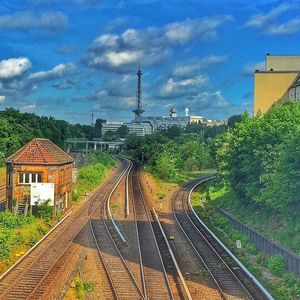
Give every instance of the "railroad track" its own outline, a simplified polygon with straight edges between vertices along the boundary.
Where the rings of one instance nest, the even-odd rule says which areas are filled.
[[[173,199],[173,213],[177,222],[202,264],[210,275],[222,299],[251,299],[255,300],[264,299],[268,298],[258,289],[250,278],[244,274],[242,270],[235,265],[224,250],[198,220],[191,209],[190,210],[189,201],[190,191],[196,186],[212,178],[212,176],[201,179],[195,180],[178,190]]]
[[[144,295],[135,277],[121,253],[115,241],[115,236],[114,232],[116,228],[112,226],[112,221],[109,209],[109,200],[112,193],[111,191],[110,195],[101,201],[100,210],[94,211],[90,220],[90,227],[93,233],[94,239],[97,245],[98,252],[110,280],[114,293],[116,299],[144,299]],[[130,169],[131,165],[130,161],[126,159],[127,167],[120,178],[124,177]]]
[[[115,172],[113,176],[108,179],[96,193],[92,199],[83,204],[80,210],[70,216],[57,228],[34,250],[1,277],[0,286],[0,299],[35,299],[42,298],[43,292],[46,288],[45,283],[49,284],[51,280],[57,279],[58,270],[61,266],[61,260],[68,255],[68,251],[72,243],[82,229],[87,223],[90,217],[97,209],[101,203],[102,195],[107,195],[123,173],[127,166],[126,162],[122,160],[121,164]]]
[[[146,299],[174,299],[173,294],[159,249],[151,223],[149,212],[141,189],[139,175],[139,166],[134,162],[131,179],[132,180],[131,187],[131,193],[133,198],[134,214],[135,215],[141,259],[141,266],[144,279],[143,283],[145,296]]]

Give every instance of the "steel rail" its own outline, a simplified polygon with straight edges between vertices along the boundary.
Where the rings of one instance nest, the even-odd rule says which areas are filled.
[[[186,198],[186,193],[185,191],[181,198],[182,209],[184,213],[186,218],[198,233],[209,248],[213,252],[226,268],[227,272],[229,272],[237,282],[249,299],[254,299],[247,289],[237,277],[227,264],[210,243],[207,239],[201,232],[191,219],[186,209]],[[180,225],[180,220],[178,219],[179,213],[175,211],[174,204],[176,200],[178,193],[183,190],[178,190],[174,197],[173,202],[173,212],[177,222],[195,251],[199,257],[216,284],[217,287],[220,294],[223,299],[227,299],[225,294],[224,287],[217,277],[210,269],[210,267],[206,261],[206,260],[199,252],[194,242],[193,242],[185,231],[184,226]],[[207,180],[211,179],[215,176],[208,176],[204,178],[206,179],[195,180],[191,183],[185,184],[185,188],[191,189],[194,185],[196,186],[202,183]],[[190,195],[191,191],[187,194]]]
[[[202,183],[215,178],[217,176],[215,175],[214,174],[204,178],[197,183],[193,185],[189,192],[188,197],[188,204],[193,213],[199,222],[220,245],[238,265],[254,283],[264,295],[268,300],[274,300],[274,299],[271,295],[256,278],[236,257],[219,239],[206,225],[199,217],[195,211],[191,203],[191,195],[195,188]]]
[[[64,230],[60,230],[54,240],[52,236],[54,231],[54,228],[49,237],[53,239],[49,241],[49,245],[46,245],[45,249],[40,249],[42,250],[38,255],[34,257],[33,261],[31,261],[27,267],[20,272],[18,272],[18,275],[14,277],[14,282],[5,289],[0,296],[1,298],[7,294],[14,289],[15,284],[19,284],[20,278],[28,273],[31,268],[32,270],[37,263],[38,263],[41,258],[43,258],[47,251],[53,247],[57,241],[61,240],[60,238],[66,233],[66,229],[73,225],[70,223],[65,226]],[[70,242],[65,245],[64,250],[60,254],[55,261],[51,260],[51,266],[47,268],[44,274],[38,281],[35,288],[31,291],[27,298],[39,287],[42,281],[49,273],[57,262],[63,255],[67,250],[69,246],[76,237],[86,223],[86,221],[82,219],[82,224],[75,232],[73,238],[71,237]],[[108,180],[96,193],[91,200],[84,203],[81,210],[75,213],[71,218],[75,220],[81,217],[84,219],[89,217],[89,211],[93,203],[98,195],[110,184]],[[8,276],[11,272],[15,270],[14,267],[4,274],[5,276],[1,278],[2,280]],[[83,216],[87,208],[88,209],[87,213],[88,215],[87,217]],[[121,169],[121,166],[115,171],[116,175]],[[96,210],[99,205],[99,203],[95,209]],[[17,267],[21,261],[15,266]]]
[[[172,250],[168,240],[165,233],[158,216],[154,207],[152,209],[155,219],[157,222],[166,244],[171,257],[175,266],[177,272],[182,284],[186,295],[188,300],[192,300],[192,297],[186,283],[176,259],[176,258]]]
[[[52,265],[52,267],[56,265],[55,264],[59,262],[59,261],[63,256],[66,252],[71,244],[81,231],[86,224],[86,222],[84,222],[78,231],[73,240],[70,240],[70,241],[65,248],[65,250],[60,254]],[[30,299],[32,295],[36,292],[41,285],[44,279],[51,273],[52,269],[53,268],[49,268],[47,271],[36,286],[31,292],[26,299]],[[97,197],[94,197],[92,201],[88,202],[88,219],[90,220],[91,215],[96,211],[99,206],[100,206],[101,202],[99,202],[93,210],[92,206],[94,202],[94,201]],[[97,196],[106,188],[104,186],[97,194]],[[112,183],[108,182],[107,181],[107,186],[108,186]],[[122,169],[122,165],[120,169],[121,171]],[[92,213],[89,212],[92,210]],[[111,282],[112,288],[113,286]]]
[[[142,201],[143,206],[146,214],[146,216],[150,226],[152,234],[154,238],[156,248],[159,255],[160,262],[163,270],[163,275],[167,286],[170,299],[174,300],[174,296],[168,278],[164,265],[162,257],[156,240],[154,231],[151,223],[147,205],[146,204],[143,192],[142,191],[140,183],[139,172],[140,167],[138,167],[137,175],[137,179],[138,187]],[[146,294],[146,299],[148,299],[147,295]]]
[[[104,197],[104,199],[101,203],[101,211],[100,211],[103,223],[107,233],[124,267],[130,279],[141,299],[144,299],[144,296],[137,283],[125,260],[116,244],[112,235],[108,227],[106,217],[107,214],[109,220],[113,223],[115,229],[120,236],[120,231],[113,220],[110,210],[109,205],[109,201],[113,193],[116,189],[122,179],[131,169],[131,161],[124,158],[120,158],[127,162],[128,165],[119,178],[114,186],[106,201]],[[114,289],[114,293],[116,294],[118,299],[120,298],[118,294],[118,288],[117,284],[123,284],[121,283],[113,283],[114,279],[112,275],[109,267],[106,262],[102,251],[98,241],[96,237],[95,238],[95,242],[97,243],[97,248],[104,264],[110,278],[111,278]],[[90,219],[91,229],[95,237],[95,232],[93,225],[93,221],[94,220]]]
[[[135,227],[137,240],[139,257],[140,265],[141,278],[142,282],[143,291],[145,299],[147,299],[147,292],[145,278],[144,270],[142,262],[142,257],[141,250],[139,233],[138,228],[136,213],[134,202],[133,185],[132,175],[133,171],[133,162],[131,161],[132,162],[131,175],[131,179],[130,183],[132,194],[132,206],[134,217],[135,223]],[[129,202],[129,197],[127,199]]]

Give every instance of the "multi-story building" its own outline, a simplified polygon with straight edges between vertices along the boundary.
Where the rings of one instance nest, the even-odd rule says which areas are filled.
[[[277,102],[289,100],[294,101],[300,101],[300,56],[291,56],[273,55],[267,54],[266,59],[265,70],[259,71],[255,71],[254,80],[254,115],[267,112],[272,105]]]

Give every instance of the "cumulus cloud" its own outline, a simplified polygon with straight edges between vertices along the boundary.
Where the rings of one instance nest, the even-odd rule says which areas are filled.
[[[300,18],[291,19],[286,22],[282,23],[278,23],[277,20],[282,14],[295,8],[295,5],[288,3],[284,3],[274,8],[266,14],[260,14],[252,15],[248,20],[242,27],[248,28],[252,28],[260,30],[263,34],[270,35],[289,35],[298,32],[300,29]]]
[[[192,76],[201,71],[209,68],[223,63],[226,62],[226,56],[220,56],[210,55],[198,60],[194,60],[186,62],[185,63],[175,67],[172,73],[173,76],[182,78]]]
[[[75,85],[75,84],[72,80],[68,79],[66,79],[61,82],[57,82],[53,84],[53,87],[57,89],[64,90],[73,88]]]
[[[292,7],[289,3],[284,3],[274,8],[269,12],[265,14],[258,14],[252,15],[244,25],[244,27],[259,29],[265,28],[266,26],[270,25],[270,23],[274,21],[281,15],[285,12],[291,9]]]
[[[3,79],[10,79],[14,77],[22,75],[23,73],[29,69],[32,65],[29,59],[25,57],[22,57],[18,58],[12,58],[5,60],[0,61],[0,80]]]
[[[207,86],[209,82],[209,78],[205,75],[199,75],[195,77],[187,79],[179,80],[177,80],[177,81],[172,78],[168,79],[167,83],[164,84],[162,88],[159,96],[162,98],[178,98],[184,96],[188,97],[189,96],[198,93],[200,89],[202,89]]]
[[[265,70],[265,62],[263,61],[259,61],[261,62],[250,62],[244,65],[241,71],[241,74],[244,76],[253,76],[253,75],[256,70],[260,70],[261,71]]]
[[[64,76],[69,74],[74,73],[74,72],[76,68],[74,64],[73,63],[69,63],[67,64],[60,64],[56,66],[50,70],[46,71],[42,71],[34,73],[29,75],[27,79],[31,82],[39,82],[46,81],[58,78],[59,77]]]
[[[53,32],[61,30],[65,28],[67,24],[67,17],[61,12],[53,11],[49,12],[45,12],[38,14],[31,11],[20,11],[14,13],[10,15],[4,15],[0,16],[0,29],[15,30],[25,30],[46,31]]]
[[[300,29],[300,18],[296,18],[298,19],[293,19],[288,21],[288,22],[281,24],[274,24],[268,27],[265,31],[266,34],[271,35],[287,35],[295,33],[299,31]]]
[[[169,55],[174,47],[179,47],[187,44],[193,40],[204,40],[216,37],[218,28],[226,22],[232,19],[230,16],[215,16],[198,19],[190,19],[180,22],[171,23],[161,27],[151,27],[144,29],[128,29],[120,34],[104,34],[95,39],[90,47],[87,55],[83,60],[86,65],[91,67],[110,71],[123,72],[133,70],[140,63],[144,66],[149,66],[156,65],[164,61]]]
[[[4,103],[6,99],[6,96],[2,95],[0,95],[0,103]]]

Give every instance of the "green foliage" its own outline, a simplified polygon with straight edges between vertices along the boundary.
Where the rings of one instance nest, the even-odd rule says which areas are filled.
[[[280,212],[288,214],[292,212],[296,212],[300,205],[300,200],[298,196],[300,191],[300,180],[299,158],[300,150],[299,146],[300,138],[300,104],[295,102],[287,102],[280,106],[274,106],[266,115],[250,118],[247,114],[243,114],[241,123],[235,123],[235,127],[215,139],[212,148],[216,161],[221,180],[228,185],[245,204],[254,203],[259,206],[264,206]]]
[[[53,216],[53,207],[49,205],[50,200],[49,200],[42,202],[38,207],[38,214],[41,218],[46,220],[49,221]]]
[[[148,135],[143,137],[138,137],[131,135],[127,136],[125,144],[125,148],[128,154],[134,158],[146,162],[152,172],[161,178],[170,181],[177,182],[181,172],[190,172],[197,171],[209,168],[213,166],[213,161],[210,155],[210,151],[206,141],[199,134],[193,133],[186,133],[185,130],[177,126],[172,126],[170,127],[159,131],[152,135]]]
[[[49,139],[61,147],[64,147],[64,143],[67,138],[72,138],[72,137],[88,139],[92,139],[100,136],[100,128],[77,124],[74,125],[62,120],[57,120],[52,117],[39,116],[29,113],[22,113],[18,110],[10,108],[0,112],[0,163],[4,163],[4,158],[7,157],[35,137],[41,137]]]
[[[86,292],[90,292],[94,290],[94,283],[90,281],[84,281],[78,276],[76,276],[74,280],[76,285],[76,287],[77,295],[79,299],[85,299],[85,296]]]
[[[284,257],[281,255],[274,255],[269,258],[267,265],[272,274],[277,276],[281,276],[284,274],[285,270],[285,266]]]
[[[77,178],[77,182],[73,185],[72,196],[72,201],[78,201],[86,193],[90,191],[99,185],[104,179],[107,173],[110,168],[116,165],[117,161],[115,157],[108,153],[100,152],[95,152],[88,157],[88,165],[84,166],[78,170]]]

